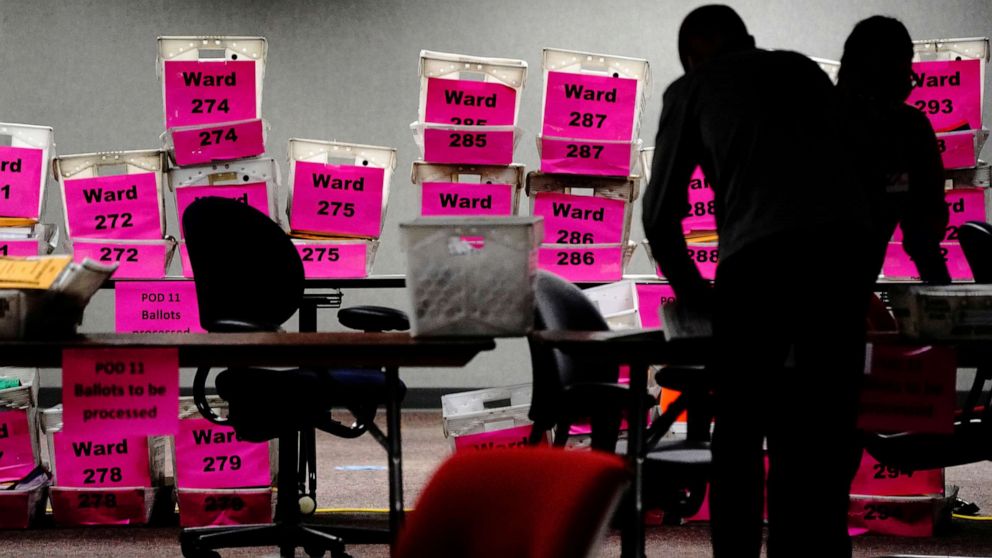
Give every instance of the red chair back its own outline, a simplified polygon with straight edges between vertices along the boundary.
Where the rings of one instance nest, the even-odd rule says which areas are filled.
[[[577,558],[589,555],[602,536],[630,477],[624,461],[615,455],[598,452],[578,452],[552,448],[529,447],[457,453],[441,465],[429,482],[400,534],[394,556],[400,558],[421,558],[429,556],[444,556],[474,558]]]

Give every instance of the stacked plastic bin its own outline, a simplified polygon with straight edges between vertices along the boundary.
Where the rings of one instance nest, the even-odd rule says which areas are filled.
[[[46,440],[49,467],[54,478],[51,493],[53,515],[56,523],[63,526],[98,525],[139,525],[148,523],[156,502],[164,494],[167,445],[165,437],[121,436],[100,430],[79,432],[72,436],[62,432],[62,409],[60,405],[43,411],[40,418],[41,431]]]
[[[180,402],[180,418],[179,429],[174,439],[174,467],[181,527],[270,523],[272,519],[272,493],[271,484],[275,474],[270,464],[278,463],[275,455],[277,442],[263,443],[245,442],[238,438],[231,427],[212,423],[200,416],[192,400],[184,397]],[[216,398],[210,405],[216,409],[224,409],[224,403]]]
[[[989,60],[989,38],[970,38],[914,41],[915,55],[913,69],[917,76],[908,103],[927,115],[937,135],[948,184],[944,199],[949,209],[950,221],[941,247],[952,279],[971,280],[972,275],[957,238],[958,227],[966,221],[989,221],[992,208],[989,186],[990,166],[977,158],[990,132],[983,128],[982,114],[986,65]],[[902,231],[897,229],[889,246],[882,273],[887,279],[918,279],[916,269],[902,247]]]
[[[55,147],[52,128],[19,124],[0,123],[0,256],[33,256],[50,253],[57,240],[54,226],[39,223],[44,208],[46,180],[51,159]]]
[[[701,168],[697,166],[693,171],[687,186],[688,196],[688,204],[682,224],[689,256],[699,269],[702,276],[707,279],[713,279],[718,261],[718,238],[716,230],[714,193]],[[649,182],[655,147],[641,149],[641,163],[645,180]],[[647,249],[651,264],[659,277],[664,277],[651,255],[649,243],[645,238],[643,242]]]
[[[523,182],[523,166],[512,163],[515,146],[520,134],[516,126],[522,92],[526,80],[527,64],[521,60],[481,57],[425,51],[421,51],[419,72],[421,82],[417,121],[411,125],[424,160],[413,164],[412,181],[420,189],[420,216],[508,216],[516,214]]]
[[[915,537],[932,537],[950,517],[950,507],[953,494],[949,499],[945,494],[944,469],[906,471],[880,463],[865,451],[860,466],[851,487],[849,515],[849,529],[853,532],[870,532],[883,535]]]
[[[40,466],[40,455],[37,432],[37,417],[38,370],[33,368],[0,368],[0,528],[26,528],[44,513],[50,476]]]
[[[55,158],[53,166],[55,177],[60,184],[65,220],[65,230],[77,262],[89,258],[105,264],[119,264],[114,278],[160,278],[164,276],[175,247],[175,240],[165,235],[165,222],[163,206],[163,193],[166,177],[166,155],[161,149],[72,155]]]
[[[636,245],[628,242],[632,204],[637,200],[639,179],[633,172],[640,142],[638,138],[643,108],[650,84],[648,61],[639,59],[552,49],[545,49],[543,54],[544,86],[542,129],[537,139],[542,172],[528,174],[528,194],[531,198],[531,213],[545,218],[545,237],[539,255],[539,266],[571,280],[586,281],[619,281]]]
[[[396,163],[396,151],[392,148],[321,140],[289,139],[290,195],[287,205],[291,234],[301,257],[307,278],[362,278],[370,274],[385,219],[391,179]]]
[[[169,173],[169,184],[175,195],[176,215],[182,240],[182,216],[186,206],[199,197],[214,196],[234,199],[258,209],[277,220],[276,193],[279,183],[279,172],[274,159],[257,158],[265,153],[266,126],[261,115],[263,82],[267,52],[267,41],[261,37],[159,37],[157,70],[162,82],[166,148],[174,168]],[[180,240],[183,276],[192,276],[184,243]]]

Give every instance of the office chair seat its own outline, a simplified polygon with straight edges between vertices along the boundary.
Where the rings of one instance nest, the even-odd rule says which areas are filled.
[[[338,312],[338,319],[341,324],[352,329],[370,332],[405,331],[409,329],[410,323],[406,313],[392,308],[377,306],[359,306],[342,309]]]

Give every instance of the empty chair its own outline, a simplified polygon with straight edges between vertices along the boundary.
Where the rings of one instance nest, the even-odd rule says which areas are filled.
[[[617,382],[618,367],[576,358],[555,349],[549,350],[531,341],[533,393],[529,416],[533,422],[531,443],[539,443],[548,431],[554,429],[554,444],[565,445],[571,424],[590,418],[593,449],[612,452],[616,450],[622,415],[630,400],[628,387]],[[688,410],[691,418],[694,412],[705,411],[708,388],[707,383],[692,381],[704,375],[689,368],[678,374],[674,368],[669,373],[684,392],[648,430],[645,445],[644,480],[645,505],[663,507],[668,522],[693,515],[702,504],[710,469],[711,458],[707,427],[704,436],[686,440],[660,441],[661,436],[691,403],[698,408]],[[535,288],[535,330],[607,331],[608,326],[593,303],[573,284],[551,273],[538,272]],[[656,403],[647,393],[645,409]],[[620,451],[627,452],[624,443]],[[708,426],[708,415],[703,422]]]
[[[517,448],[460,452],[453,455],[432,476],[400,533],[394,556],[399,558],[455,557],[466,558],[578,558],[594,555],[611,515],[630,480],[630,474],[620,457],[599,452],[570,452],[552,448]]]
[[[315,427],[345,437],[355,437],[369,430],[379,434],[373,422],[378,406],[387,400],[385,375],[378,369],[325,370],[317,369],[271,370],[259,368],[233,368],[222,371],[216,378],[217,394],[229,403],[226,420],[213,413],[206,400],[205,386],[209,368],[199,368],[194,381],[194,398],[200,413],[213,422],[230,425],[242,439],[253,441],[279,440],[278,498],[274,525],[260,525],[185,529],[181,536],[182,551],[186,558],[219,556],[214,549],[251,546],[277,546],[282,556],[293,556],[295,547],[302,547],[311,556],[322,556],[328,549],[336,558],[346,556],[340,534],[360,535],[353,530],[302,524],[302,515],[313,511],[316,482],[314,436]],[[208,332],[280,332],[282,324],[297,311],[304,293],[304,273],[299,254],[286,233],[266,215],[240,202],[209,196],[191,203],[183,214],[183,228],[194,273],[201,324]],[[404,329],[409,326],[403,313],[387,308],[367,307],[340,311],[338,319],[368,330]],[[355,417],[355,425],[344,425],[330,418],[332,407],[348,408]],[[388,541],[388,529],[378,534],[382,542]]]

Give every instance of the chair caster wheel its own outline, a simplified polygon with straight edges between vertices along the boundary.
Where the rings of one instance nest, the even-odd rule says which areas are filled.
[[[316,502],[312,497],[304,495],[299,498],[298,503],[299,509],[301,514],[309,516],[313,514],[316,509]]]

